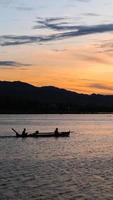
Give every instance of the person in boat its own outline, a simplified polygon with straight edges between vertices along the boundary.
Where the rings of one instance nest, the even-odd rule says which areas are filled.
[[[38,135],[39,133],[38,129],[35,133],[35,135]]]
[[[55,134],[56,137],[59,133],[59,132],[57,127],[54,132]]]
[[[26,132],[26,128],[24,128],[22,132],[22,136],[27,136],[29,134]]]
[[[39,132],[38,129],[37,131],[36,131],[31,135],[36,136],[40,133]]]

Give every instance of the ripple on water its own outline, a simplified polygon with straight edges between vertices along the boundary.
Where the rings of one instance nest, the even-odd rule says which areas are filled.
[[[78,199],[83,200],[113,200],[113,158],[113,136],[112,132],[113,128],[113,122],[112,124],[113,115],[106,116],[102,115],[51,115],[44,116],[38,115],[34,115],[26,116],[18,115],[15,121],[15,116],[4,116],[0,123],[0,127],[3,132],[0,133],[6,135],[11,127],[15,127],[18,129],[22,129],[24,120],[26,117],[26,125],[30,131],[37,129],[43,130],[44,128],[47,130],[52,130],[56,127],[67,130],[69,128],[73,130],[70,138],[66,139],[65,138],[56,140],[54,139],[41,139],[37,140],[31,139],[24,140],[20,139],[0,139],[0,200],[30,200],[28,199],[37,200],[74,200]],[[4,124],[6,125],[4,129]]]

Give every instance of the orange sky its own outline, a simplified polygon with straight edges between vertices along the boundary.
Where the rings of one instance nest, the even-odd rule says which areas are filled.
[[[0,38],[0,80],[16,81],[17,80],[27,82],[37,86],[51,85],[81,93],[90,93],[113,94],[113,67],[112,34],[113,29],[112,16],[109,15],[111,7],[110,1],[108,5],[104,4],[100,1],[95,0],[83,1],[74,1],[70,0],[72,4],[71,6],[64,1],[59,5],[56,1],[53,5],[47,0],[46,3],[40,1],[29,3],[24,2],[24,7],[18,10],[18,7],[23,0],[17,1],[14,5],[12,0],[10,3],[6,0],[7,4],[0,3],[1,8],[0,9],[2,18]],[[39,12],[37,15],[37,10],[40,4]],[[4,15],[7,11],[8,17]],[[31,7],[33,9],[27,9]]]
[[[54,45],[49,48],[42,46],[38,49],[37,46],[32,46],[16,49],[12,52],[10,52],[10,47],[7,51],[7,57],[14,57],[19,61],[21,56],[21,63],[33,63],[29,66],[14,67],[12,71],[10,67],[2,68],[0,70],[0,80],[19,80],[30,83],[37,86],[52,85],[62,88],[64,88],[78,92],[87,93],[95,93],[112,94],[112,89],[113,83],[112,79],[113,75],[113,61],[111,52],[101,51],[95,44],[91,43],[83,45],[78,45],[76,48],[74,44],[66,44],[62,42],[58,50],[58,43]],[[107,35],[103,40],[108,39]]]

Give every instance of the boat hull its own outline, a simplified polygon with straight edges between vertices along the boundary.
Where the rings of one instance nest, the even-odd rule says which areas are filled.
[[[54,138],[63,137],[69,137],[70,136],[70,132],[69,131],[67,132],[61,132],[57,134],[53,133],[40,133],[36,135],[30,134],[25,136],[18,134],[16,134],[16,138],[17,137],[27,138],[25,137],[29,138],[27,137],[32,138],[30,137],[34,138],[45,137],[56,137]]]

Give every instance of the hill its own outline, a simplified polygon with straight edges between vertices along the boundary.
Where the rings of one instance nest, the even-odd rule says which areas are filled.
[[[34,86],[27,83],[22,82],[18,81],[12,82],[4,81],[0,81],[0,113],[87,113],[108,112],[113,112],[113,95],[103,95],[91,94],[93,95],[81,94],[77,93],[51,86],[39,87]]]

